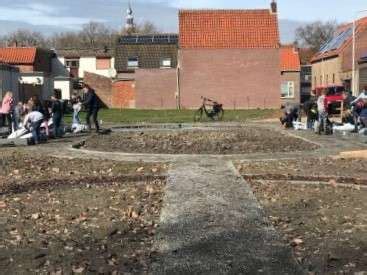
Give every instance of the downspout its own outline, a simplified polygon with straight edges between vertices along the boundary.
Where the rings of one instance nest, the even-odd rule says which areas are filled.
[[[177,82],[176,99],[176,106],[178,110],[181,110],[181,100],[180,83],[180,52],[178,49],[178,53],[177,60],[178,60],[177,64],[176,77]]]

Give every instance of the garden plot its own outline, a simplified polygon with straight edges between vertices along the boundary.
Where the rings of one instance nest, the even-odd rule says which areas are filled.
[[[165,171],[164,165],[149,165],[138,163],[124,163],[108,161],[78,160],[70,160],[47,158],[9,151],[4,153],[1,163],[2,168],[0,174],[0,270],[5,273],[14,274],[60,274],[97,273],[106,274],[137,273],[141,274],[148,273],[154,253],[152,244],[160,215],[165,178],[159,174]]]
[[[236,154],[259,153],[289,152],[294,151],[307,151],[317,149],[318,146],[298,138],[287,135],[277,131],[263,128],[249,127],[245,128],[226,128],[215,130],[195,130],[155,131],[145,131],[126,133],[116,133],[106,136],[92,136],[87,139],[85,143],[87,149],[113,152],[117,151],[129,153],[175,154]]]

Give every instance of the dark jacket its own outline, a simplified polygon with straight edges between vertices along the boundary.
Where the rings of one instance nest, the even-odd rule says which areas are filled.
[[[54,100],[53,102],[52,100],[52,105],[51,110],[52,108],[52,114],[53,112],[54,116],[62,116],[63,110],[61,102],[58,100]]]
[[[99,100],[97,95],[96,95],[94,90],[90,89],[89,89],[85,96],[85,100],[84,100],[83,104],[86,108],[86,109],[90,110],[94,110],[99,109]]]

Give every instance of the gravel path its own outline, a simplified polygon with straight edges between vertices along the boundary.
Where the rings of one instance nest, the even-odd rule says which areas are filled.
[[[231,162],[204,161],[175,163],[169,171],[168,181],[165,192],[164,204],[160,220],[160,226],[158,230],[155,245],[158,252],[158,258],[153,267],[154,274],[254,274],[260,273],[269,274],[303,274],[292,257],[290,249],[281,242],[280,237],[265,217],[264,213],[249,186],[237,173]]]

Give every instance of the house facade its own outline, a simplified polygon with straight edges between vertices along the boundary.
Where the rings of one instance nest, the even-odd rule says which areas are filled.
[[[290,103],[301,103],[301,94],[300,90],[301,86],[300,81],[301,83],[301,71],[300,58],[298,50],[292,44],[287,46],[282,46],[280,51],[281,53],[281,98],[281,104]]]
[[[7,64],[0,61],[0,102],[1,102],[7,91],[12,91],[16,100],[20,99],[19,98],[19,76],[20,78],[19,70],[18,68]]]
[[[359,93],[359,76],[357,66],[356,67],[355,84],[352,83],[353,77],[353,24],[346,24],[339,28],[331,40],[321,47],[320,51],[311,59],[312,67],[312,88],[313,90],[319,87],[335,86],[344,86],[348,91],[352,91],[355,95]],[[358,64],[358,60],[367,52],[367,17],[356,21],[355,38],[356,36],[355,51],[355,55],[356,65]]]
[[[41,99],[49,99],[53,92],[52,65],[52,59],[54,55],[53,51],[49,50],[32,47],[10,47],[6,48],[0,48],[0,60],[19,69],[19,100],[23,101],[27,101],[30,97],[35,96],[39,97]]]
[[[366,88],[367,84],[367,51],[365,56],[364,54],[363,57],[359,60],[358,64],[359,62],[358,76],[359,74],[359,90],[362,91],[365,86]]]
[[[257,10],[180,10],[179,15],[180,44],[179,63],[179,89],[178,94],[181,108],[197,108],[202,102],[201,97],[207,97],[215,100],[223,104],[225,108],[231,109],[258,108],[279,108],[281,104],[279,89],[281,81],[279,65],[280,61],[280,46],[276,3],[272,2],[271,9]]]
[[[121,81],[125,80],[134,82],[135,108],[144,109],[176,109],[178,106],[177,98],[178,82],[177,68],[178,60],[178,34],[153,34],[151,35],[130,35],[121,37],[116,48],[116,69],[118,73],[118,79]]]
[[[115,60],[113,50],[108,48],[102,49],[62,49],[56,50],[56,55],[53,61],[53,73],[57,76],[70,77],[74,79],[83,79],[85,72],[93,73],[107,77],[114,78],[116,75],[115,64]]]

